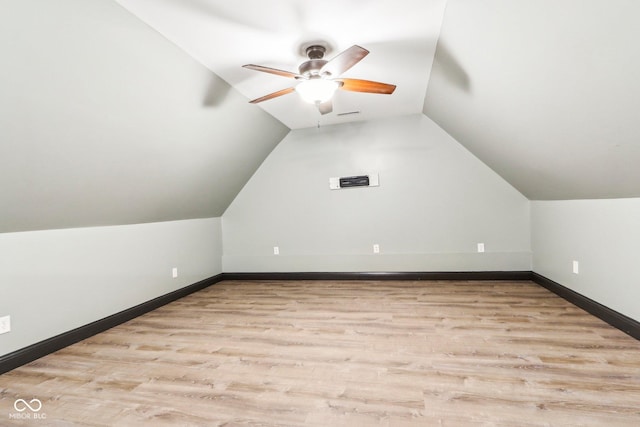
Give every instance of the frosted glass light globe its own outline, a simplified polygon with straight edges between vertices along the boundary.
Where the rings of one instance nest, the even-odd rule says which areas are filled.
[[[318,78],[306,80],[297,85],[295,89],[304,101],[311,103],[322,103],[329,100],[337,89],[339,85],[338,82]]]

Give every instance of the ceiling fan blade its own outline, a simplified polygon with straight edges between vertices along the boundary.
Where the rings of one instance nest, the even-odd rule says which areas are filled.
[[[319,112],[323,115],[330,113],[333,111],[332,101],[330,100],[329,100],[322,103],[318,103],[317,105]]]
[[[321,68],[320,74],[328,73],[333,76],[338,76],[345,72],[356,64],[369,54],[369,51],[359,46],[355,45],[345,50],[332,59]]]
[[[272,93],[256,99],[249,101],[250,103],[254,104],[258,103],[278,97],[284,95],[291,93],[295,91],[295,87],[290,87],[292,88],[288,88],[278,91]]]
[[[254,70],[273,74],[289,78],[299,79],[304,78],[302,75],[295,73],[283,70],[263,66],[251,64],[247,64],[242,66],[245,68]]]
[[[338,89],[349,91],[370,93],[381,94],[392,94],[396,88],[396,85],[394,85],[378,82],[366,80],[355,79],[345,78],[340,79],[335,79],[335,81],[343,83]]]

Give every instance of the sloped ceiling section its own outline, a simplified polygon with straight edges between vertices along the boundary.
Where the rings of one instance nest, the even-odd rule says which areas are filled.
[[[567,0],[563,1],[449,0],[424,105],[425,113],[530,199],[572,199],[640,197],[640,29],[640,2],[632,0]]]
[[[289,129],[263,111],[248,104],[247,99],[162,36],[114,2],[97,0],[58,0],[54,2],[22,0],[0,2],[0,189],[0,232],[138,223],[220,216],[258,166]]]
[[[378,81],[398,85],[391,96],[340,91],[333,98],[334,113],[320,116],[315,105],[303,102],[297,94],[291,94],[253,105],[268,112],[290,128],[294,129],[421,113],[445,6],[447,0],[318,0],[115,0],[218,75],[250,100],[294,86],[299,82],[271,74],[240,68],[244,64],[256,64],[296,72],[300,64],[308,59],[301,47],[314,41],[328,44],[327,60],[356,43],[369,50],[371,54],[340,76]]]

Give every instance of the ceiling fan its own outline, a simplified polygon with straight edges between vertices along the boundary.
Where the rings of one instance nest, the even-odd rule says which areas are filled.
[[[254,70],[273,74],[302,81],[295,86],[278,91],[250,101],[254,104],[294,92],[298,93],[303,100],[315,104],[322,115],[332,112],[332,96],[337,89],[348,91],[381,94],[392,94],[397,86],[394,85],[366,80],[337,77],[348,70],[368,55],[369,51],[359,46],[355,45],[345,50],[330,60],[323,59],[326,52],[326,47],[320,44],[313,44],[304,50],[309,59],[299,66],[299,73],[291,72],[253,64],[247,64],[242,67]]]

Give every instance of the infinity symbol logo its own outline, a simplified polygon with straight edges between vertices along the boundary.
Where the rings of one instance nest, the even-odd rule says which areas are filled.
[[[40,400],[34,398],[28,402],[23,399],[17,399],[14,403],[14,407],[16,411],[21,412],[25,411],[27,408],[34,412],[39,412],[42,408],[42,404]],[[34,406],[29,405],[34,403]]]

